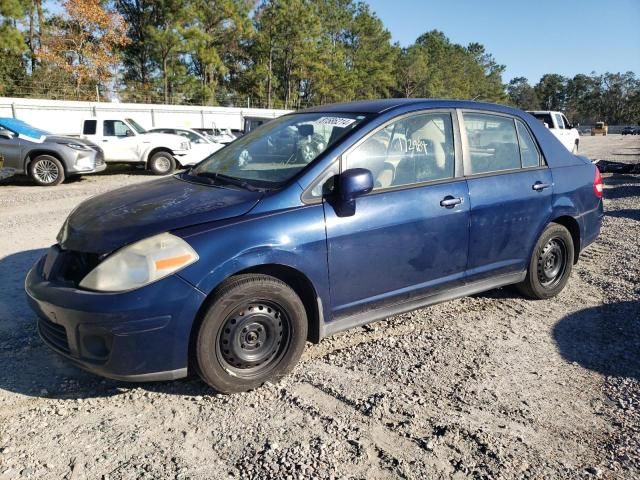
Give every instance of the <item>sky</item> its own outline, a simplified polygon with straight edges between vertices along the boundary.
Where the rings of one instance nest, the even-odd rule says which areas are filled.
[[[488,52],[493,54],[498,63],[506,65],[503,82],[523,75],[534,85],[544,73],[557,73],[571,78],[577,73],[634,72],[640,75],[640,0],[536,0],[532,1],[510,0],[366,0],[392,34],[392,39],[404,47],[412,44],[419,35],[433,29],[441,30],[452,42],[464,45],[474,42],[482,43]]]

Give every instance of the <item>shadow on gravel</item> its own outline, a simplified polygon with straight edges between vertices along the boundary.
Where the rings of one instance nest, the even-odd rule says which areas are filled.
[[[171,382],[136,384],[112,381],[81,370],[65,359],[51,351],[40,339],[36,327],[36,315],[28,305],[24,288],[24,280],[29,269],[47,250],[35,249],[21,252],[4,257],[0,255],[0,347],[0,397],[3,390],[28,396],[50,398],[73,399],[102,397],[121,394],[131,388],[140,387],[148,391],[177,395],[206,395],[214,393],[204,383],[195,378],[189,378]]]
[[[583,367],[608,376],[629,377],[640,379],[640,300],[601,305],[579,311],[565,317],[554,326],[553,335],[562,356],[568,361],[577,363]]]
[[[633,220],[640,221],[640,209],[620,209],[618,210],[606,210],[605,213],[606,216],[621,218],[627,218]]]

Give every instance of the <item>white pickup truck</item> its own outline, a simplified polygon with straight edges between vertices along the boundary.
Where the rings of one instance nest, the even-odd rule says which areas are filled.
[[[144,164],[149,170],[158,175],[166,175],[178,168],[192,165],[203,159],[191,154],[191,144],[188,139],[176,135],[148,132],[136,122],[129,118],[119,118],[110,116],[89,118],[82,121],[81,137],[97,144],[102,148],[106,163],[133,163]]]
[[[561,112],[555,111],[529,111],[529,113],[545,124],[545,125],[560,141],[566,148],[574,154],[578,153],[579,144],[580,138],[579,133],[567,119],[565,115]]]

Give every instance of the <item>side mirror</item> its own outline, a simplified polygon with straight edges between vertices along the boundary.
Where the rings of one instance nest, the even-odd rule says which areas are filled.
[[[127,129],[125,132],[125,136],[127,137],[131,137],[135,135],[134,134],[130,129]]]
[[[373,176],[370,170],[362,168],[355,168],[344,171],[338,178],[338,194],[339,200],[335,206],[338,216],[350,216],[355,214],[355,201],[356,197],[363,195],[372,191],[374,185]]]

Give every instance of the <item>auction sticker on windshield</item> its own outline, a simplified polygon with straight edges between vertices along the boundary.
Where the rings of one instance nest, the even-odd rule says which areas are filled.
[[[356,120],[352,118],[332,117],[321,117],[314,123],[322,125],[328,125],[340,127],[346,127],[350,125],[356,121]]]

